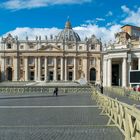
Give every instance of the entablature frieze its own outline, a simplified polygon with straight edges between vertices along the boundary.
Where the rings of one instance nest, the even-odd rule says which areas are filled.
[[[119,52],[121,53],[111,53],[105,56],[104,59],[108,59],[119,58],[127,58],[127,52],[121,52],[123,53]]]

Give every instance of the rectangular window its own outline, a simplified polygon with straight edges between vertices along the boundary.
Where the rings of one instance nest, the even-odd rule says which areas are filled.
[[[12,46],[9,42],[7,45],[7,49],[11,49],[12,47]]]
[[[7,59],[6,57],[6,64],[8,65],[12,65],[12,58],[8,57]]]
[[[29,57],[29,64],[33,65],[34,63],[34,57]]]
[[[73,65],[73,59],[72,58],[68,58],[68,65]]]
[[[48,63],[49,65],[53,65],[54,63],[53,58],[49,57],[48,59]]]
[[[82,46],[79,46],[79,50],[82,50]]]
[[[95,50],[95,45],[92,44],[91,46],[91,50]]]
[[[59,57],[57,60],[58,65],[62,64],[61,63],[61,61]]]
[[[43,57],[41,57],[41,65],[44,65],[45,63],[45,58]]]
[[[94,58],[90,61],[91,65],[94,65],[95,67],[96,63],[96,58]]]
[[[83,60],[79,59],[79,65],[82,65],[82,61]]]
[[[35,47],[32,45],[30,45],[29,48],[32,49]]]
[[[23,58],[20,58],[20,64],[23,65]]]
[[[24,46],[22,45],[21,44],[20,49],[24,49]]]

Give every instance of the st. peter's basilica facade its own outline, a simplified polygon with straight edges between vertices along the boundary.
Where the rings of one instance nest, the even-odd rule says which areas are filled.
[[[18,37],[14,37],[10,34],[6,37],[2,39],[0,46],[0,77],[1,81],[75,81],[83,77],[87,81],[93,81],[97,83],[101,83],[101,75],[100,77],[101,69],[101,47],[102,49],[101,41],[97,39],[94,35],[82,41],[79,36],[72,28],[70,21],[68,20],[65,25],[65,28],[55,37],[52,36],[48,39],[47,35],[43,41],[41,37],[37,37],[33,40],[29,40],[27,36],[25,40],[19,40]]]

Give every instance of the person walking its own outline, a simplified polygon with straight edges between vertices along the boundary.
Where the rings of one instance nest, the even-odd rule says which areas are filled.
[[[55,87],[53,94],[56,96],[58,96],[58,87]]]
[[[56,89],[56,96],[58,96],[58,87],[56,87],[55,91]]]

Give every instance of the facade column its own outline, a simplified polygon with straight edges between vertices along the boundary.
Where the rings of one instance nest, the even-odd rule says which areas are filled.
[[[102,70],[103,74],[103,86],[107,86],[107,59],[104,59],[103,62],[103,72]]]
[[[138,70],[140,70],[140,58],[138,58]]]
[[[38,81],[41,81],[41,59],[42,58],[38,57]]]
[[[35,58],[35,81],[39,80],[38,79],[38,64],[37,66],[38,63],[37,62],[38,60],[36,56]]]
[[[19,66],[18,62],[19,58],[16,57],[18,56],[15,56],[13,61],[14,67],[14,79],[12,80],[17,81],[18,81],[19,77],[19,68],[18,64]]]
[[[65,80],[64,79],[64,59],[65,58],[61,57],[61,81]]]
[[[74,57],[74,75],[73,80],[75,81],[76,80],[77,70],[76,72],[77,66],[76,57]]]
[[[88,81],[88,66],[87,68],[88,64],[88,58],[84,58],[83,62],[84,61],[83,63],[84,75],[86,81]]]
[[[102,81],[101,80],[102,76],[101,78],[101,61],[99,57],[96,58],[96,62],[97,66],[96,64],[97,68],[97,77],[96,82],[100,83],[100,85]]]
[[[127,67],[127,63],[126,58],[123,58],[122,67],[122,87],[126,87],[127,85],[127,79],[126,81],[127,77],[127,70],[126,72]]]
[[[30,80],[28,78],[29,73],[28,64],[28,57],[26,57],[24,58],[25,66],[25,81],[26,81]]]
[[[108,60],[108,87],[111,87],[112,85],[112,61],[110,57]]]
[[[65,56],[65,81],[67,81],[67,58]]]
[[[48,81],[48,60],[46,56],[45,58],[45,75],[44,73],[45,77],[45,81]]]
[[[55,56],[54,61],[54,79],[52,80],[57,81],[57,58]]]
[[[5,67],[5,57],[1,57],[1,80],[4,81],[5,81],[5,70],[6,72]]]

